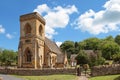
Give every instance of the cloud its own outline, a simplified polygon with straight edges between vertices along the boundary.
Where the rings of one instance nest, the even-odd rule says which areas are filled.
[[[85,32],[89,32],[91,34],[97,35],[101,33],[107,33],[111,31],[116,31],[118,30],[119,32],[120,28],[119,29],[120,21],[120,1],[118,0],[110,0],[108,1],[102,6],[106,9],[96,12],[91,9],[90,10],[85,12],[84,14],[80,15],[78,19],[75,20],[74,25],[78,26],[76,27],[75,28],[75,29],[79,29]]]
[[[0,33],[3,33],[5,37],[6,36],[9,40],[10,39],[14,38],[14,36],[8,33],[6,33],[5,29],[1,24],[0,27]],[[14,34],[15,34],[15,33],[14,32]]]
[[[8,39],[12,39],[13,37],[13,35],[12,35],[8,33],[7,32],[6,36]]]
[[[33,11],[35,12],[39,12],[39,14],[42,14],[50,11],[50,8],[45,4],[37,6],[37,8]]]
[[[56,43],[58,47],[61,47],[59,46],[63,43],[58,41]]]
[[[2,25],[0,25],[0,33],[5,33],[5,27],[4,29]]]
[[[70,15],[76,12],[78,12],[77,7],[76,9],[75,5],[70,6],[72,5],[70,5],[65,7],[58,6],[53,8],[48,7],[47,4],[41,4],[43,5],[39,5],[34,11],[34,12],[38,12],[39,14],[44,15],[44,19],[46,20],[46,28],[45,26],[46,35],[48,38],[52,38],[54,34],[55,35],[59,33],[54,30],[57,28],[65,28],[69,22],[70,18]]]

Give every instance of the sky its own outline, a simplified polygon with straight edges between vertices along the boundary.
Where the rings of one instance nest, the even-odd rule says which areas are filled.
[[[46,21],[45,29],[46,37],[47,37],[52,40],[53,40],[59,45],[65,41],[68,40],[75,41],[73,42],[78,41],[78,42],[91,37],[104,38],[110,35],[111,35],[114,37],[120,34],[120,0],[1,0],[0,3],[0,48],[9,49],[13,49],[11,50],[17,51],[18,49],[19,40],[20,36],[20,24],[19,19],[20,15],[21,15],[34,12],[38,12]]]

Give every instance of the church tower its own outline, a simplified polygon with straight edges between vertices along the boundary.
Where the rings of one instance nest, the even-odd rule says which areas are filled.
[[[36,12],[28,14],[27,14],[20,16],[20,38],[18,50],[18,67],[21,68],[33,68],[37,69],[38,68],[42,68],[44,63],[44,50],[45,34],[45,20]]]

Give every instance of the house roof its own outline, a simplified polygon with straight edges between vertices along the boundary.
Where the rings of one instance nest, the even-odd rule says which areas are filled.
[[[84,51],[89,57],[92,56],[97,56],[97,54],[95,53],[98,53],[93,50],[84,50]]]
[[[89,56],[97,56],[96,52],[97,54],[97,51],[91,50],[83,50],[87,55],[87,56],[91,57]],[[70,57],[71,61],[74,61],[75,59],[78,54],[72,54]]]

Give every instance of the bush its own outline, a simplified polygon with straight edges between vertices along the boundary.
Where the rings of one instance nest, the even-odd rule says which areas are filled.
[[[11,62],[12,63],[17,61],[17,53],[11,50],[3,50],[1,54],[0,55],[0,61],[2,66],[4,64],[6,66],[11,66]]]
[[[114,54],[113,57],[114,62],[116,62],[120,63],[120,53],[116,54]]]

